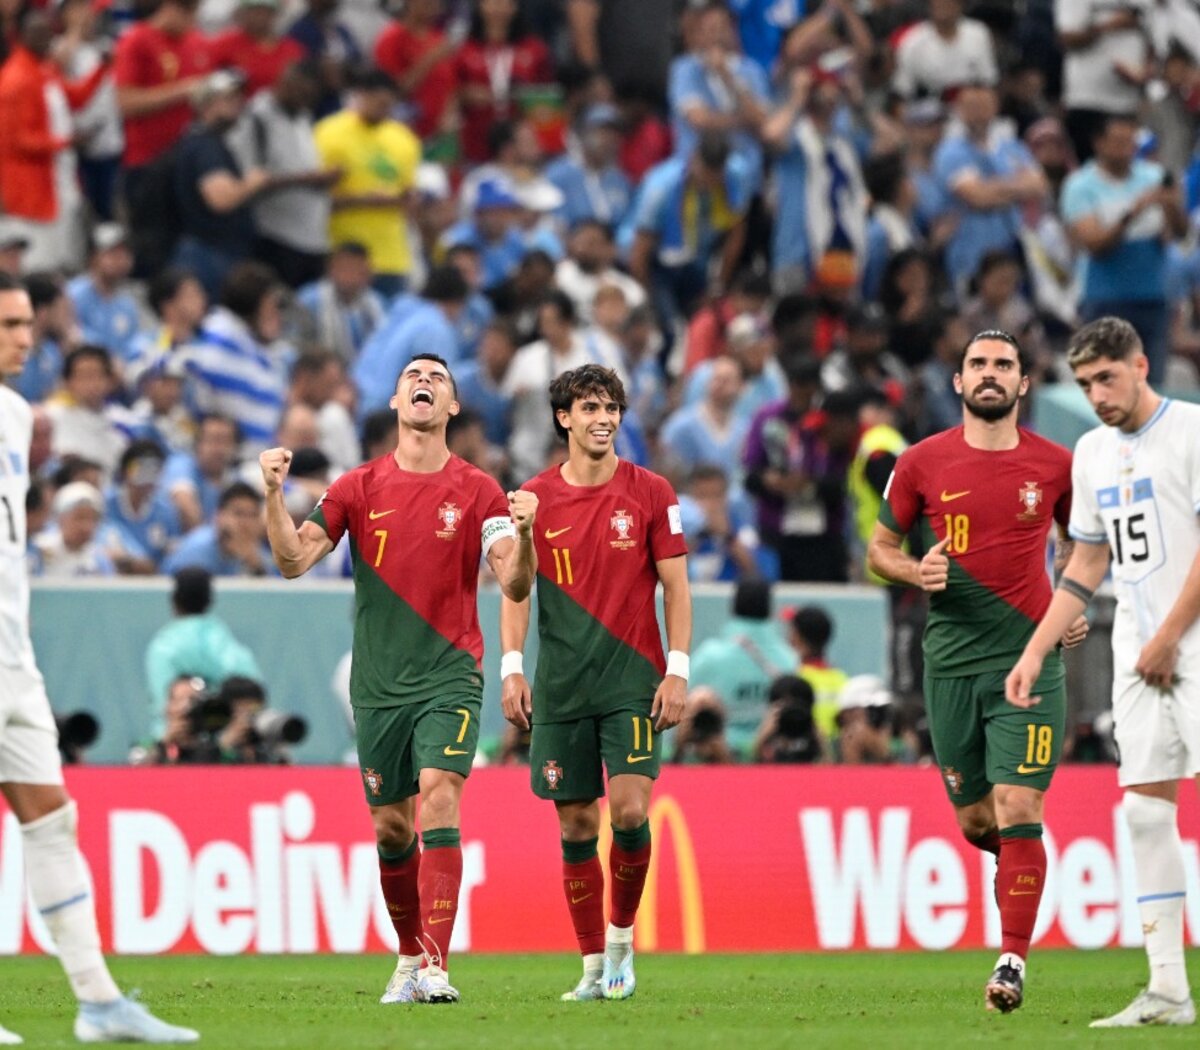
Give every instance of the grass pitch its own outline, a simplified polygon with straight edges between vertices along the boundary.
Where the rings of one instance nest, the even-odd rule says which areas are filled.
[[[1142,985],[1147,965],[1141,950],[1035,952],[1025,1007],[1007,1017],[984,1012],[981,993],[995,953],[886,953],[819,955],[646,955],[638,958],[638,995],[624,1003],[562,1004],[557,997],[577,980],[578,958],[566,955],[466,956],[453,960],[453,980],[464,996],[457,1006],[380,1006],[377,1001],[391,972],[391,959],[382,956],[122,958],[112,963],[121,986],[141,989],[143,1001],[166,1019],[199,1028],[205,1048],[319,1048],[437,1050],[521,1048],[525,1050],[631,1050],[636,1047],[739,1050],[793,1047],[955,1047],[963,1043],[1021,1046],[1196,1046],[1200,1036],[1196,1028],[1092,1032],[1087,1022],[1125,1006]],[[0,1020],[35,1046],[71,1046],[74,1005],[54,959],[20,957],[0,963]]]

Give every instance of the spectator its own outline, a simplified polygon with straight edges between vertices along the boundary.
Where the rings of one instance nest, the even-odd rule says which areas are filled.
[[[461,408],[458,414],[450,419],[447,429],[447,444],[451,453],[495,478],[503,487],[507,487],[507,456],[502,446],[496,446],[488,441],[483,419],[478,413],[468,408]]]
[[[463,360],[471,360],[475,358],[485,328],[496,316],[492,303],[482,289],[483,277],[480,255],[472,245],[460,242],[446,254],[446,262],[458,269],[467,284],[469,293],[462,312],[456,323],[458,342],[458,357]]]
[[[904,104],[902,111],[902,124],[904,139],[903,153],[907,174],[912,181],[916,196],[915,215],[920,231],[934,250],[940,251],[953,230],[954,218],[946,215],[946,205],[942,189],[933,168],[934,155],[943,137],[946,124],[946,107],[938,99],[917,99]]]
[[[382,409],[370,413],[364,418],[362,426],[363,442],[363,462],[370,462],[382,456],[393,454],[397,446],[398,425],[396,412],[391,409]]]
[[[481,266],[481,286],[486,291],[492,291],[513,276],[527,252],[527,245],[518,225],[521,205],[511,185],[500,179],[484,181],[478,189],[471,218],[457,224],[446,232],[443,243],[449,249],[465,246],[474,249],[479,255]]]
[[[243,482],[233,482],[220,496],[214,523],[201,525],[189,532],[163,563],[163,572],[173,575],[181,569],[193,567],[205,569],[214,576],[251,576],[278,575],[266,541],[262,496],[253,488]]]
[[[671,156],[672,148],[670,128],[658,113],[658,92],[631,84],[624,89],[618,101],[625,130],[619,156],[620,167],[634,184],[640,184],[648,172]],[[639,6],[648,8],[652,5],[643,1]],[[586,3],[594,0],[581,0]]]
[[[25,281],[34,312],[32,346],[20,375],[15,382],[15,389],[29,402],[35,404],[48,398],[57,387],[61,379],[65,354],[80,343],[80,335],[75,320],[74,309],[61,277],[53,273],[34,273]]]
[[[739,398],[735,408],[735,416],[747,424],[761,408],[785,396],[787,388],[786,374],[774,355],[776,340],[773,330],[762,315],[744,314],[732,319],[728,329],[727,340],[730,355],[740,366],[743,381]],[[696,367],[687,378],[684,401],[688,405],[697,404],[703,398],[715,365],[715,361],[705,361]]]
[[[235,126],[243,110],[242,83],[237,75],[223,70],[210,74],[192,94],[198,121],[179,145],[171,172],[179,223],[179,239],[173,250],[172,265],[191,271],[203,285],[209,298],[215,299],[230,268],[252,256],[255,236],[251,201],[270,184],[270,173],[258,167],[243,169],[225,139]]]
[[[156,573],[167,551],[183,533],[178,512],[160,485],[166,453],[153,441],[143,439],[132,442],[123,453],[113,482],[106,491],[104,522],[106,547],[117,571],[123,574],[146,575]]]
[[[706,303],[694,314],[687,328],[685,374],[690,373],[700,364],[729,352],[728,338],[730,322],[741,315],[765,315],[771,300],[771,286],[768,278],[744,270],[734,280],[727,295]]]
[[[122,160],[124,191],[127,202],[136,199],[145,167],[181,139],[191,118],[191,97],[215,65],[210,47],[204,36],[195,29],[195,14],[201,0],[159,0],[145,19],[120,35],[116,45],[114,67],[118,104],[124,123],[125,146]]]
[[[221,494],[233,480],[240,436],[237,424],[230,418],[218,415],[206,415],[199,419],[194,453],[176,452],[168,458],[161,483],[177,510],[184,530],[189,531],[214,518]]]
[[[602,71],[612,83],[630,93],[662,99],[672,55],[671,33],[665,31],[679,11],[679,5],[670,0],[570,0],[566,7],[572,53],[585,68]]]
[[[1067,179],[1063,191],[1061,209],[1069,233],[1080,254],[1082,272],[1079,311],[1084,322],[1114,313],[1135,325],[1150,363],[1149,382],[1161,383],[1165,373],[1169,319],[1166,297],[1167,240],[1183,238],[1189,226],[1178,187],[1165,180],[1161,165],[1136,158],[1136,122],[1132,117],[1108,116],[1094,142],[1095,156]]]
[[[617,164],[621,142],[619,111],[610,103],[592,105],[583,115],[579,130],[579,147],[576,153],[563,156],[547,168],[546,176],[563,194],[563,202],[558,214],[564,225],[573,230],[583,221],[592,220],[610,229],[617,227],[623,220],[631,202],[632,188],[630,181]]]
[[[1019,257],[1004,251],[993,251],[984,256],[974,279],[975,293],[964,305],[962,315],[964,322],[972,332],[998,329],[1013,334],[1042,371],[1051,364],[1043,327],[1033,307],[1022,292],[1024,274]]]
[[[52,35],[49,17],[36,9],[27,11],[21,19],[19,41],[0,69],[0,204],[30,242],[24,264],[31,269],[77,269],[83,254],[82,197],[78,188],[70,111],[81,107],[94,95],[108,69],[102,64],[80,82],[67,83],[49,57]]]
[[[645,303],[645,292],[638,282],[615,267],[616,249],[612,228],[598,219],[585,218],[572,225],[567,244],[567,257],[557,264],[554,277],[556,285],[572,299],[579,317],[586,323],[592,319],[592,308],[597,292],[604,286],[617,287],[623,292],[628,305],[632,310]]]
[[[847,484],[852,506],[854,525],[854,578],[864,576],[871,583],[884,586],[886,581],[868,568],[865,562],[866,548],[878,517],[885,491],[898,458],[908,444],[897,427],[897,412],[886,394],[878,388],[869,388],[864,392],[859,413],[861,433],[849,471]]]
[[[758,64],[737,50],[738,40],[728,6],[722,2],[708,2],[698,11],[688,52],[676,58],[671,64],[668,94],[676,156],[687,159],[697,150],[702,133],[716,131],[728,136],[732,153],[742,159],[756,186],[762,171],[762,148],[759,136],[768,112],[770,89],[766,74]]]
[[[254,455],[268,447],[282,411],[287,385],[289,349],[281,343],[283,289],[272,270],[254,261],[236,265],[226,276],[219,304],[206,318],[187,356],[190,398],[199,413],[224,415],[236,422],[245,456]]]
[[[281,36],[277,30],[280,5],[278,0],[239,0],[235,16],[236,26],[216,35],[211,42],[213,62],[217,67],[240,70],[244,77],[247,95],[251,97],[274,86],[289,66],[305,57],[304,49],[299,42],[287,36]]]
[[[715,689],[702,686],[690,690],[684,716],[675,733],[675,749],[670,759],[671,763],[695,765],[732,764],[736,758],[725,737],[726,716],[721,697]]]
[[[1016,251],[1019,243],[1020,223],[1019,204],[1040,199],[1047,191],[1046,177],[1022,142],[996,125],[998,101],[995,89],[987,84],[967,84],[959,91],[956,104],[962,131],[947,135],[935,153],[934,168],[950,211],[957,216],[957,224],[946,246],[945,266],[957,293],[962,294],[984,255],[993,250]]]
[[[717,465],[701,464],[694,469],[688,478],[686,491],[680,498],[682,522],[689,549],[688,576],[694,582],[735,581],[760,577],[770,580],[778,577],[778,561],[768,557],[769,551],[762,547],[744,500],[730,500],[730,482],[723,468]]]
[[[63,486],[55,495],[53,501],[54,526],[36,541],[44,577],[59,578],[114,575],[115,568],[97,537],[104,509],[103,499],[99,490],[88,482],[76,481]]]
[[[676,313],[689,317],[703,294],[709,289],[710,260],[720,257],[713,283],[718,290],[727,286],[746,241],[746,216],[756,177],[742,157],[732,154],[726,137],[720,132],[704,132],[694,154],[665,161],[646,176],[621,235],[628,245],[630,272],[648,289],[665,336],[672,331]]]
[[[778,156],[774,171],[777,198],[772,255],[773,280],[778,289],[804,290],[831,255],[849,254],[855,284],[865,265],[867,200],[857,153],[842,127],[834,121],[851,90],[859,91],[857,76],[850,66],[833,72],[816,67],[794,71],[786,100],[763,124],[763,138]]]
[[[709,363],[708,380],[704,398],[701,402],[682,406],[666,419],[660,435],[660,448],[667,468],[687,473],[703,464],[711,464],[720,468],[727,483],[737,483],[741,474],[741,457],[749,427],[750,416],[741,415],[736,411],[744,386],[742,366],[733,356],[722,356]]]
[[[773,680],[790,669],[794,663],[794,653],[771,618],[771,586],[763,581],[743,581],[738,584],[733,598],[731,618],[724,624],[720,635],[701,642],[692,654],[689,684],[692,689],[703,686],[710,686],[724,699],[728,712],[728,739],[735,750],[744,750],[749,746],[765,713],[769,687]]]
[[[824,362],[821,375],[823,387],[830,392],[872,387],[887,391],[898,398],[902,396],[909,376],[903,364],[887,350],[889,333],[886,314],[877,303],[865,303],[851,309],[846,319],[846,332],[844,345],[829,355]]]
[[[1141,103],[1143,75],[1150,58],[1144,18],[1145,6],[1135,2],[1118,5],[1108,5],[1089,0],[1055,0],[1055,22],[1059,43],[1064,54],[1062,102],[1065,110],[1065,123],[1077,157],[1082,164],[1092,157],[1094,142],[1110,115],[1135,116]]]
[[[541,168],[545,157],[532,121],[524,119],[497,121],[488,132],[489,161],[473,168],[463,179],[458,195],[458,207],[461,218],[469,218],[475,209],[480,188],[484,183],[490,182],[507,187],[515,198],[520,198],[520,189],[529,184],[537,184],[542,181]]]
[[[389,116],[396,99],[394,82],[380,69],[361,72],[352,83],[348,107],[318,122],[315,131],[316,144],[325,168],[341,170],[341,179],[332,187],[332,215],[329,234],[332,243],[356,242],[367,247],[372,267],[374,288],[389,299],[404,290],[413,263],[405,216],[421,156],[421,143],[407,127]]]
[[[900,151],[874,156],[866,163],[863,173],[864,187],[872,203],[867,222],[865,260],[862,288],[864,299],[878,300],[881,280],[889,259],[899,252],[912,248],[923,240],[918,225],[917,209],[918,203],[916,185],[908,173],[904,156]]]
[[[307,0],[304,13],[289,27],[288,36],[300,43],[309,59],[317,62],[322,74],[322,94],[315,113],[320,117],[328,116],[340,108],[340,95],[345,85],[345,71],[360,65],[362,58],[361,50],[353,34],[339,19],[339,0]]]
[[[18,280],[26,270],[23,263],[25,253],[30,246],[29,238],[20,228],[19,222],[0,216],[0,272]]]
[[[848,680],[841,693],[837,720],[839,732],[835,744],[835,760],[846,765],[885,764],[907,760],[901,741],[893,735],[893,708],[892,695],[880,678],[873,675],[857,675]]]
[[[486,437],[490,443],[501,448],[507,447],[510,438],[512,405],[510,396],[505,393],[508,374],[517,351],[515,334],[511,325],[502,320],[494,320],[485,328],[476,360],[468,362],[457,369],[458,396],[461,404],[476,411],[482,420]]]
[[[805,680],[790,675],[777,678],[771,685],[768,708],[756,734],[752,749],[752,760],[761,763],[817,763],[823,758],[822,742],[814,722],[813,713],[814,701],[812,689]]]
[[[963,0],[929,0],[929,19],[919,23],[904,32],[896,49],[896,60],[892,86],[896,93],[906,99],[924,95],[942,98],[952,97],[956,89],[968,84],[997,85],[999,78],[991,33],[983,23],[963,16]]]
[[[914,368],[930,357],[938,307],[934,271],[929,255],[915,248],[899,251],[888,260],[882,276],[878,300],[886,315],[889,333],[889,348],[907,368]]]
[[[349,383],[343,361],[330,350],[312,349],[300,354],[292,368],[288,404],[306,406],[314,413],[318,436],[317,445],[332,465],[335,477],[361,464],[361,452],[353,416],[344,402]]]
[[[351,372],[358,391],[358,408],[360,416],[388,406],[395,393],[397,380],[403,367],[416,353],[433,353],[453,364],[457,357],[457,336],[455,322],[467,298],[469,290],[459,271],[452,266],[442,266],[431,272],[421,296],[403,296],[394,303],[385,322],[368,340]]]
[[[828,648],[833,636],[833,622],[824,610],[817,606],[804,606],[794,611],[790,619],[791,641],[800,661],[796,674],[811,687],[813,699],[810,705],[814,722],[823,740],[832,741],[836,736],[840,696],[849,676],[841,669],[830,664],[827,657]]]
[[[47,405],[54,426],[53,443],[54,454],[59,457],[76,456],[87,458],[99,464],[104,478],[111,477],[127,441],[116,426],[106,403],[116,387],[116,376],[111,356],[103,347],[85,344],[68,352],[63,365],[63,388]]]
[[[1166,170],[1178,175],[1184,171],[1192,161],[1200,121],[1196,109],[1196,90],[1200,74],[1195,55],[1174,39],[1162,63],[1162,82],[1165,92],[1161,98],[1150,97],[1151,102],[1146,115],[1146,125],[1157,144],[1156,157]]]
[[[175,353],[190,344],[202,323],[207,310],[207,298],[203,287],[195,276],[184,268],[168,267],[151,278],[146,287],[147,303],[157,323],[154,327],[141,333],[135,341],[135,353],[126,375],[127,386],[134,387],[141,372],[157,364],[162,358],[181,355]]]
[[[286,284],[294,288],[321,278],[329,248],[330,188],[341,176],[340,169],[325,169],[314,138],[312,111],[318,101],[321,84],[319,67],[305,59],[284,67],[272,86],[253,97],[231,135],[230,145],[243,171],[263,170],[269,173],[270,183],[253,200],[252,212],[257,238],[253,252],[255,259],[273,267]]]
[[[954,386],[954,376],[958,374],[962,348],[973,333],[958,314],[944,311],[936,317],[931,329],[933,356],[921,366],[919,374],[922,412],[917,436],[924,437],[956,426],[962,423],[962,400]]]
[[[820,387],[818,363],[805,359],[790,364],[788,398],[763,408],[753,421],[744,454],[747,490],[757,500],[759,529],[764,541],[779,551],[782,580],[846,582],[847,556],[844,534],[846,510],[846,477],[857,434],[857,402],[846,394],[827,396],[819,412],[811,412]]]
[[[316,342],[338,354],[345,364],[351,365],[387,315],[387,302],[372,286],[372,272],[369,254],[365,246],[357,242],[344,242],[334,248],[326,264],[325,277],[300,289],[296,298],[304,313],[301,323],[304,340]]]
[[[66,287],[85,341],[105,347],[124,367],[136,358],[140,321],[140,312],[137,301],[125,285],[133,269],[133,259],[126,230],[118,223],[101,223],[93,231],[87,272],[71,280]]]
[[[541,40],[527,32],[516,0],[480,0],[473,13],[468,37],[457,55],[455,73],[463,122],[461,132],[462,154],[468,162],[478,164],[488,159],[488,132],[495,122],[513,119],[519,111],[519,103],[524,89],[553,82],[553,70],[549,51]]]
[[[150,440],[169,453],[190,451],[193,446],[196,433],[196,422],[184,402],[184,381],[188,373],[182,355],[163,354],[139,372],[137,382],[132,386],[138,397],[128,412],[128,424],[132,433],[143,439]]]
[[[429,140],[451,130],[455,113],[453,105],[457,86],[455,57],[462,42],[461,37],[440,27],[444,5],[443,0],[409,0],[401,11],[380,34],[375,44],[374,59],[377,66],[393,78],[406,114],[405,120],[422,140]]]
[[[548,296],[557,290],[554,279],[555,262],[546,252],[535,250],[525,254],[513,276],[488,293],[496,315],[509,321],[516,327],[520,345],[538,339],[541,306]]]

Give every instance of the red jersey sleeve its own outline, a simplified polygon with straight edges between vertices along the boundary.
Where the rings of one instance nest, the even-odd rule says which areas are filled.
[[[658,476],[654,476],[652,481],[651,498],[651,520],[647,531],[651,556],[655,562],[688,554],[678,498],[669,482]]]
[[[374,53],[375,64],[381,69],[398,80],[405,70],[405,34],[404,27],[397,23],[392,23],[384,29],[378,38]]]
[[[907,534],[918,519],[923,509],[923,499],[919,490],[919,467],[911,454],[902,453],[898,459],[884,493],[884,504],[881,508],[880,519],[881,523],[901,534]]]
[[[1071,475],[1072,461],[1070,454],[1065,454],[1061,466],[1061,475],[1062,491],[1055,504],[1054,511],[1054,519],[1064,530],[1068,527],[1072,502],[1072,479]]]
[[[114,78],[117,86],[146,86],[154,83],[153,77],[148,73],[150,55],[144,45],[142,35],[135,30],[118,39],[114,54]]]
[[[340,476],[326,492],[307,520],[312,521],[322,527],[332,542],[336,546],[348,528],[352,509],[357,500],[359,486],[357,470]]]

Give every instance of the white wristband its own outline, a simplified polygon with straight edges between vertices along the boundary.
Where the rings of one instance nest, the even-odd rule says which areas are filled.
[[[690,664],[689,655],[684,652],[676,650],[670,650],[667,656],[666,675],[679,677],[687,681],[689,677]]]
[[[514,650],[504,653],[501,660],[500,671],[500,675],[502,680],[513,674],[524,674],[523,667],[523,652]]]

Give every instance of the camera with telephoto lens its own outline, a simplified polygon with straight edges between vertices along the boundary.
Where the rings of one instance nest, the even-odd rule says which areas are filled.
[[[58,747],[64,764],[77,764],[81,762],[83,752],[95,742],[99,735],[100,727],[98,720],[89,712],[81,710],[64,715],[54,715],[58,733]]]
[[[696,742],[707,741],[722,734],[725,727],[725,714],[720,710],[713,707],[700,707],[691,718],[691,739]]]
[[[268,708],[266,692],[261,683],[244,676],[231,676],[215,691],[207,690],[196,695],[186,715],[193,735],[211,745],[218,761],[275,764],[288,764],[291,759],[288,748],[305,740],[308,730],[307,720],[297,714]],[[241,733],[228,733],[236,721],[242,725]],[[258,710],[242,715],[248,705]]]

